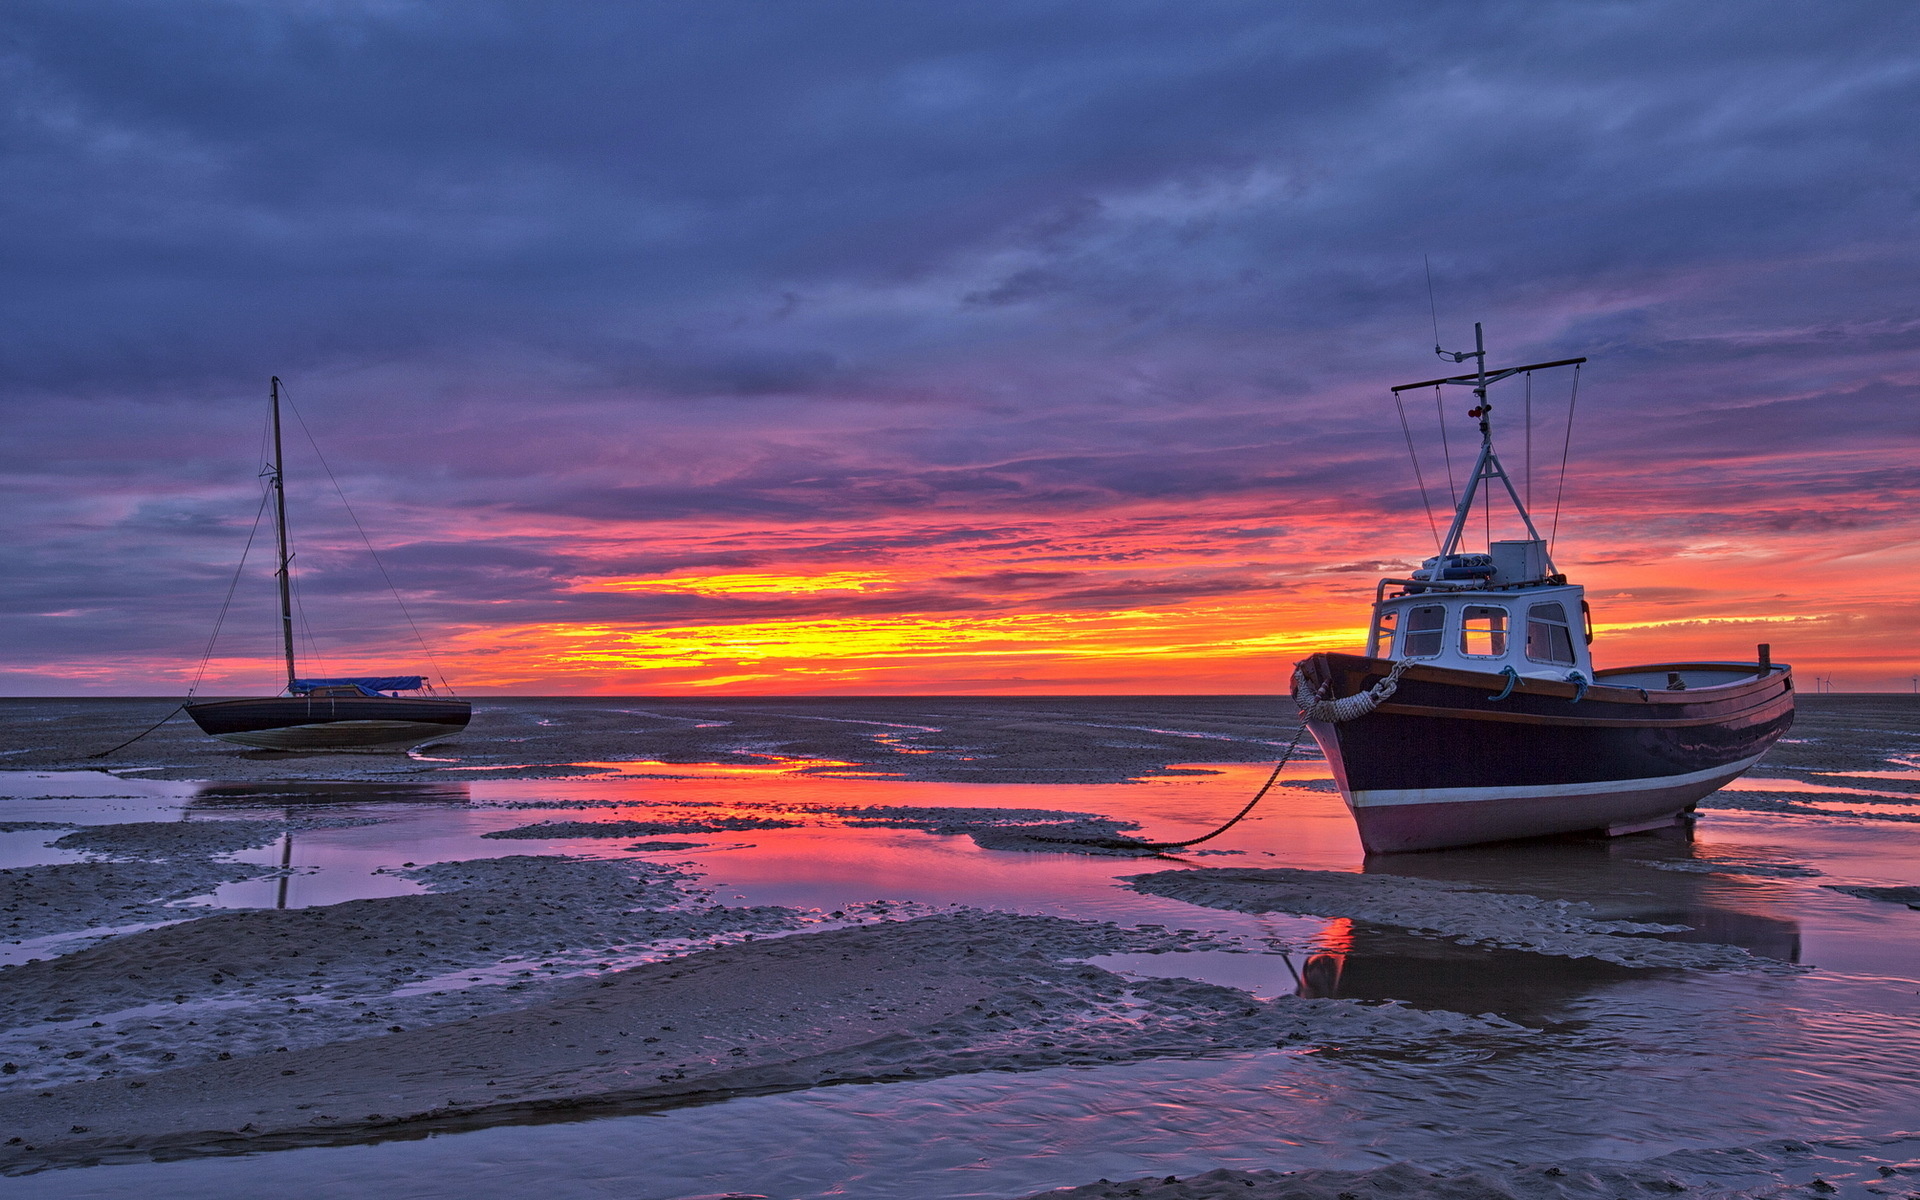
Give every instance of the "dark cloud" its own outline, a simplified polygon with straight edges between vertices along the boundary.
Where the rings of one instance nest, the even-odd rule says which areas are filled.
[[[1169,602],[1259,586],[1267,565],[1331,575],[1420,550],[1421,506],[1384,386],[1436,372],[1422,255],[1432,258],[1443,342],[1457,348],[1482,319],[1503,362],[1588,354],[1568,496],[1608,538],[1911,529],[1917,327],[1915,320],[1920,9],[1888,2],[1335,4],[1003,2],[902,6],[882,0],[258,5],[229,0],[19,0],[0,14],[0,222],[0,452],[5,643],[38,662],[118,648],[197,645],[256,510],[264,379],[279,373],[330,464],[428,622],[732,620],[813,611],[973,611],[1009,587],[1062,606]],[[591,592],[580,578],[829,563],[851,569],[944,552],[953,557],[911,588],[821,600]],[[382,590],[316,462],[293,473],[305,589],[344,612]],[[1534,483],[1556,482],[1567,378],[1535,381]],[[1175,550],[1244,567],[1093,582],[1081,571],[1152,564]],[[1447,494],[1429,397],[1412,398],[1429,502]],[[1498,397],[1501,428],[1524,438],[1518,382]],[[1147,510],[1171,522],[1145,534],[1125,524]]]

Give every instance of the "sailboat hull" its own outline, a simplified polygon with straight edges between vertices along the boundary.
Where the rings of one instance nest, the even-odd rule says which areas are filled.
[[[461,731],[470,723],[471,705],[466,701],[389,697],[317,698],[292,696],[212,701],[187,705],[187,713],[206,734],[235,744],[271,750],[400,750]]]
[[[1794,720],[1791,669],[1727,664],[1665,664],[1606,673],[1584,690],[1557,680],[1521,679],[1508,695],[1503,676],[1425,666],[1406,670],[1393,697],[1365,716],[1343,722],[1309,721],[1309,727],[1325,755],[1368,853],[1415,851],[1583,831],[1625,834],[1674,824],[1701,799],[1749,770]],[[1387,675],[1394,663],[1352,655],[1316,654],[1300,665],[1308,683],[1334,697],[1354,695]],[[1669,669],[1729,677],[1734,681],[1688,690],[1644,689],[1637,681],[1664,677]],[[1609,676],[1637,686],[1608,685]]]

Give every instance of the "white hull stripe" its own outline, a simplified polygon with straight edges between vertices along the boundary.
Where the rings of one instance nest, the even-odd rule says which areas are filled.
[[[1595,796],[1650,791],[1728,781],[1746,771],[1764,757],[1764,753],[1740,761],[1686,774],[1636,779],[1575,783],[1480,787],[1377,790],[1352,793],[1349,803],[1356,808],[1365,808],[1420,804],[1459,803],[1537,798]]]

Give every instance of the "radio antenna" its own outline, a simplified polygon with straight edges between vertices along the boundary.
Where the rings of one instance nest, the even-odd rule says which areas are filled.
[[[1436,354],[1441,353],[1437,317],[1437,306],[1429,256],[1423,254],[1423,264],[1425,268],[1434,335],[1435,350]]]

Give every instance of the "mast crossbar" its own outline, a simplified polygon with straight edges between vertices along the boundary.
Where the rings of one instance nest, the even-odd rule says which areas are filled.
[[[1475,323],[1475,350],[1454,352],[1435,347],[1436,355],[1459,362],[1475,359],[1479,368],[1473,373],[1392,387],[1393,394],[1420,388],[1454,385],[1471,386],[1479,403],[1467,414],[1477,420],[1482,445],[1463,493],[1459,496],[1455,511],[1435,562],[1444,563],[1459,551],[1474,504],[1483,483],[1488,486],[1490,500],[1492,484],[1498,480],[1525,526],[1529,539],[1544,545],[1530,514],[1493,447],[1491,428],[1492,405],[1488,397],[1489,385],[1512,376],[1548,368],[1583,364],[1588,359],[1581,357],[1489,370],[1485,368],[1486,352],[1482,325]],[[1549,557],[1547,573],[1552,574],[1552,565]]]
[[[1479,387],[1525,372],[1586,363],[1589,359],[1582,357],[1531,364],[1488,371],[1483,375],[1478,373],[1430,380],[1395,386],[1389,390],[1393,393],[1441,385],[1457,385]]]

